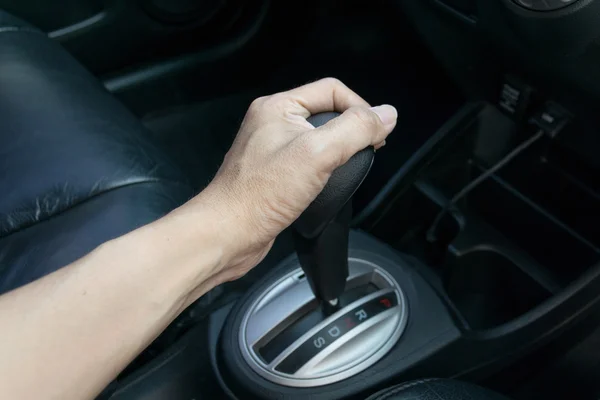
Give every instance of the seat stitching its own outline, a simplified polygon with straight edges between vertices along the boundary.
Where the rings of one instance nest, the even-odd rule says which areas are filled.
[[[430,390],[436,395],[439,400],[444,400],[442,396],[432,387],[429,387]]]
[[[394,387],[390,390],[388,390],[379,397],[374,397],[373,400],[385,400],[405,390],[415,386],[434,381],[439,380],[439,378],[431,378],[427,379],[424,379],[402,384],[396,387]]]

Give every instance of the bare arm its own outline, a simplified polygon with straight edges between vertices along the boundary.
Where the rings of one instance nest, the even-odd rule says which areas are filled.
[[[93,398],[186,307],[216,285],[240,277],[262,260],[278,234],[293,222],[323,188],[332,171],[359,150],[369,145],[381,145],[396,123],[395,109],[388,106],[371,109],[367,103],[338,81],[328,79],[255,101],[249,111],[233,146],[213,182],[198,196],[160,220],[101,246],[85,257],[62,269],[39,280],[0,297],[0,398],[38,398],[73,399]],[[333,110],[344,112],[343,116],[316,130],[304,119],[311,114]]]
[[[195,289],[198,296],[210,288],[211,272],[222,266],[224,249],[213,238],[206,223],[210,216],[196,215],[185,218],[186,210],[182,208],[157,222],[101,246],[84,258],[40,280],[0,297],[0,373],[3,377],[0,387],[0,398],[34,398],[69,399],[92,398],[164,329],[192,299],[187,296]],[[205,217],[195,225],[191,219]],[[188,249],[196,249],[197,253],[191,253]]]

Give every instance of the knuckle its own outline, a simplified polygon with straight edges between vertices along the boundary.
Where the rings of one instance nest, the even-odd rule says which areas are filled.
[[[284,92],[282,93],[277,93],[272,95],[260,97],[254,100],[251,104],[248,110],[248,116],[256,118],[266,114],[283,110],[293,101],[293,97],[289,94]]]
[[[264,105],[268,107],[271,107],[281,102],[283,98],[285,95],[281,93],[277,93],[268,97],[265,101]]]
[[[263,97],[259,97],[252,101],[251,105],[249,106],[252,108],[260,108],[264,103],[270,96],[261,96]]]
[[[352,118],[359,124],[370,128],[375,127],[380,128],[382,125],[380,118],[372,111],[365,108],[357,107],[353,107],[347,110],[350,117]]]
[[[278,93],[273,95],[269,97],[265,104],[270,107],[277,106],[284,104],[292,100],[292,96],[285,92],[281,92],[283,93]]]
[[[271,96],[265,101],[264,105],[265,109],[269,110],[270,112],[274,112],[279,113],[283,112],[287,109],[289,109],[290,105],[294,103],[294,96],[288,93],[284,92],[282,93],[278,93]]]
[[[336,78],[332,77],[327,77],[320,80],[322,81],[329,85],[334,87],[345,86],[342,82],[342,81]]]
[[[263,109],[265,103],[268,99],[268,96],[262,96],[264,97],[255,98],[257,99],[253,100],[249,107],[248,112],[251,114],[255,114],[259,112]]]

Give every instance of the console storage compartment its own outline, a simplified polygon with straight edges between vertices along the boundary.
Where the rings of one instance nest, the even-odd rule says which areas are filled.
[[[600,172],[569,162],[565,152],[554,140],[544,136],[453,204],[449,201],[467,185],[502,159],[518,145],[536,133],[531,129],[517,129],[491,106],[487,106],[469,124],[461,123],[455,131],[451,129],[425,154],[416,154],[423,159],[412,163],[424,166],[411,181],[401,179],[372,216],[363,222],[362,226],[376,236],[402,251],[425,261],[440,279],[442,289],[467,328],[475,330],[494,328],[508,322],[529,311],[566,287],[600,261],[600,191],[597,184],[600,180]],[[439,213],[443,215],[438,224],[434,242],[428,234]]]
[[[443,284],[449,298],[460,312],[467,325],[473,329],[480,329],[491,328],[512,320],[521,315],[550,297],[551,293],[542,285],[522,270],[515,261],[509,258],[499,250],[485,247],[472,250],[461,255],[453,254],[448,257],[443,267],[444,271]]]

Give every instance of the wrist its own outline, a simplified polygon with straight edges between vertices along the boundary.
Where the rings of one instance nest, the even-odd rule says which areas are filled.
[[[238,258],[244,254],[249,248],[253,247],[253,239],[257,237],[255,226],[253,222],[252,209],[243,200],[241,194],[242,190],[234,191],[230,190],[223,184],[213,182],[199,194],[181,208],[191,212],[203,214],[195,218],[208,226],[208,230],[215,240],[219,242],[223,249],[223,260],[225,265],[231,265],[236,263]]]
[[[207,213],[205,217],[209,231],[222,250],[222,268],[212,277],[215,285],[240,278],[247,272],[261,261],[270,249],[274,239],[264,232],[258,223],[256,210],[251,206],[252,202],[244,201],[244,189],[230,190],[227,185],[214,181],[206,189],[183,207],[198,210],[202,210]]]

